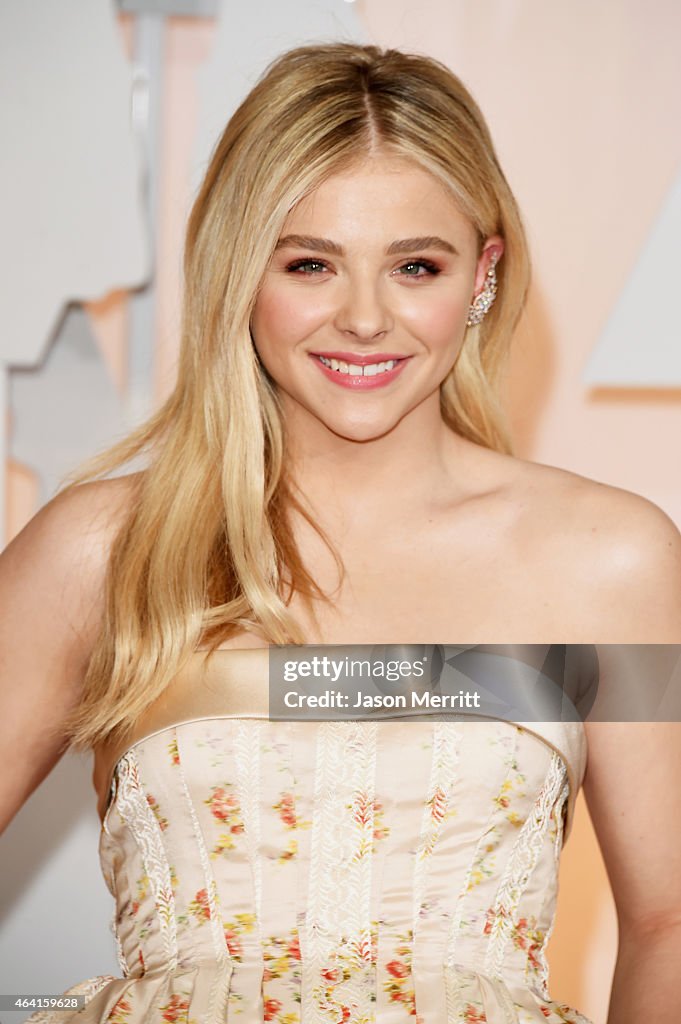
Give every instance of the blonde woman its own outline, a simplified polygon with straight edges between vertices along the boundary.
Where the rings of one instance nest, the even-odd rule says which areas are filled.
[[[339,1022],[584,1022],[587,1018],[550,998],[544,948],[553,923],[558,859],[582,782],[610,876],[619,915],[620,945],[608,1024],[672,1023],[681,1012],[675,968],[681,952],[681,866],[676,822],[681,821],[681,756],[672,725],[557,724],[552,732],[511,722],[275,721],[267,719],[267,649],[288,644],[669,644],[681,642],[681,537],[665,513],[641,497],[512,455],[498,395],[505,357],[528,291],[529,263],[522,223],[480,111],[460,81],[432,59],[369,47],[330,45],[294,50],[276,61],[229,121],[214,153],[187,226],[182,344],[175,390],[150,420],[91,464],[35,516],[0,558],[1,820],[4,827],[68,747],[94,750],[103,869],[113,895],[122,978],[99,977],[74,988],[87,998],[78,1022],[216,1021]],[[149,456],[145,471],[102,480],[143,452]]]

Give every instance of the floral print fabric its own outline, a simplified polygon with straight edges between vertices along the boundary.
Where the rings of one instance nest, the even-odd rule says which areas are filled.
[[[180,723],[137,742],[118,762],[100,840],[101,865],[116,906],[112,924],[123,977],[90,979],[73,988],[87,993],[86,1009],[57,1019],[87,1024],[270,1022],[277,1024],[478,1024],[589,1023],[579,1012],[550,999],[545,951],[553,921],[569,784],[566,763],[554,748],[520,726],[504,721],[393,721],[283,722],[225,717]],[[32,1024],[58,1018],[35,1013]]]

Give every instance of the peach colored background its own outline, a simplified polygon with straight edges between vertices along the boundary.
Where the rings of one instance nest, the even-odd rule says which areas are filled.
[[[649,7],[628,0],[574,1],[568,6],[537,1],[455,3],[451,0],[358,0],[357,11],[374,42],[430,53],[446,62],[471,88],[487,117],[506,173],[524,211],[534,256],[535,276],[532,296],[514,351],[509,402],[519,456],[557,465],[646,495],[681,523],[681,491],[678,454],[667,442],[681,435],[680,391],[609,390],[588,394],[579,376],[681,162],[681,135],[670,127],[681,121],[681,80],[676,43],[681,29],[681,6],[658,1],[653,19]],[[214,27],[210,19],[170,18],[166,38],[165,110],[157,260],[156,399],[160,400],[172,385],[178,337],[179,267],[197,103],[195,72],[210,53]],[[609,886],[581,794],[572,835],[563,857],[556,933],[549,946],[552,996],[580,1009],[597,1024],[605,1024],[608,993],[615,953],[616,926]],[[98,343],[121,393],[125,387],[127,293],[119,292],[86,306]],[[9,463],[8,534],[13,537],[35,510],[36,483],[28,467]],[[124,45],[131,46],[131,20],[119,17]]]

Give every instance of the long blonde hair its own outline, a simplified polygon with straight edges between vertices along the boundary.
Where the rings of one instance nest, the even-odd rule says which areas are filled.
[[[441,413],[451,429],[481,445],[504,452],[512,451],[496,391],[510,339],[525,302],[529,279],[527,244],[517,206],[500,167],[483,116],[465,87],[445,66],[430,58],[370,46],[332,44],[297,48],[276,59],[233,115],[217,144],[189,218],[184,255],[184,293],[181,342],[176,387],[158,410],[133,432],[68,476],[65,490],[115,471],[139,455],[151,455],[108,561],[105,619],[88,664],[82,701],[67,723],[67,736],[74,748],[86,748],[113,735],[124,735],[201,643],[212,650],[243,629],[256,629],[272,644],[306,642],[288,606],[294,592],[312,609],[314,598],[329,600],[304,568],[291,528],[287,510],[295,507],[334,549],[287,482],[284,428],[276,392],[257,359],[248,326],[259,287],[287,215],[297,202],[329,176],[376,150],[406,157],[438,177],[476,228],[481,242],[495,232],[505,239],[505,254],[497,268],[499,297],[481,325],[468,329],[457,361],[441,388]]]

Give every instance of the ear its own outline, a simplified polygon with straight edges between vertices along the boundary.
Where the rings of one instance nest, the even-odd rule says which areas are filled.
[[[499,235],[494,235],[486,239],[477,262],[475,279],[474,294],[477,296],[482,289],[489,268],[493,263],[497,264],[503,255],[505,247],[504,239]]]

